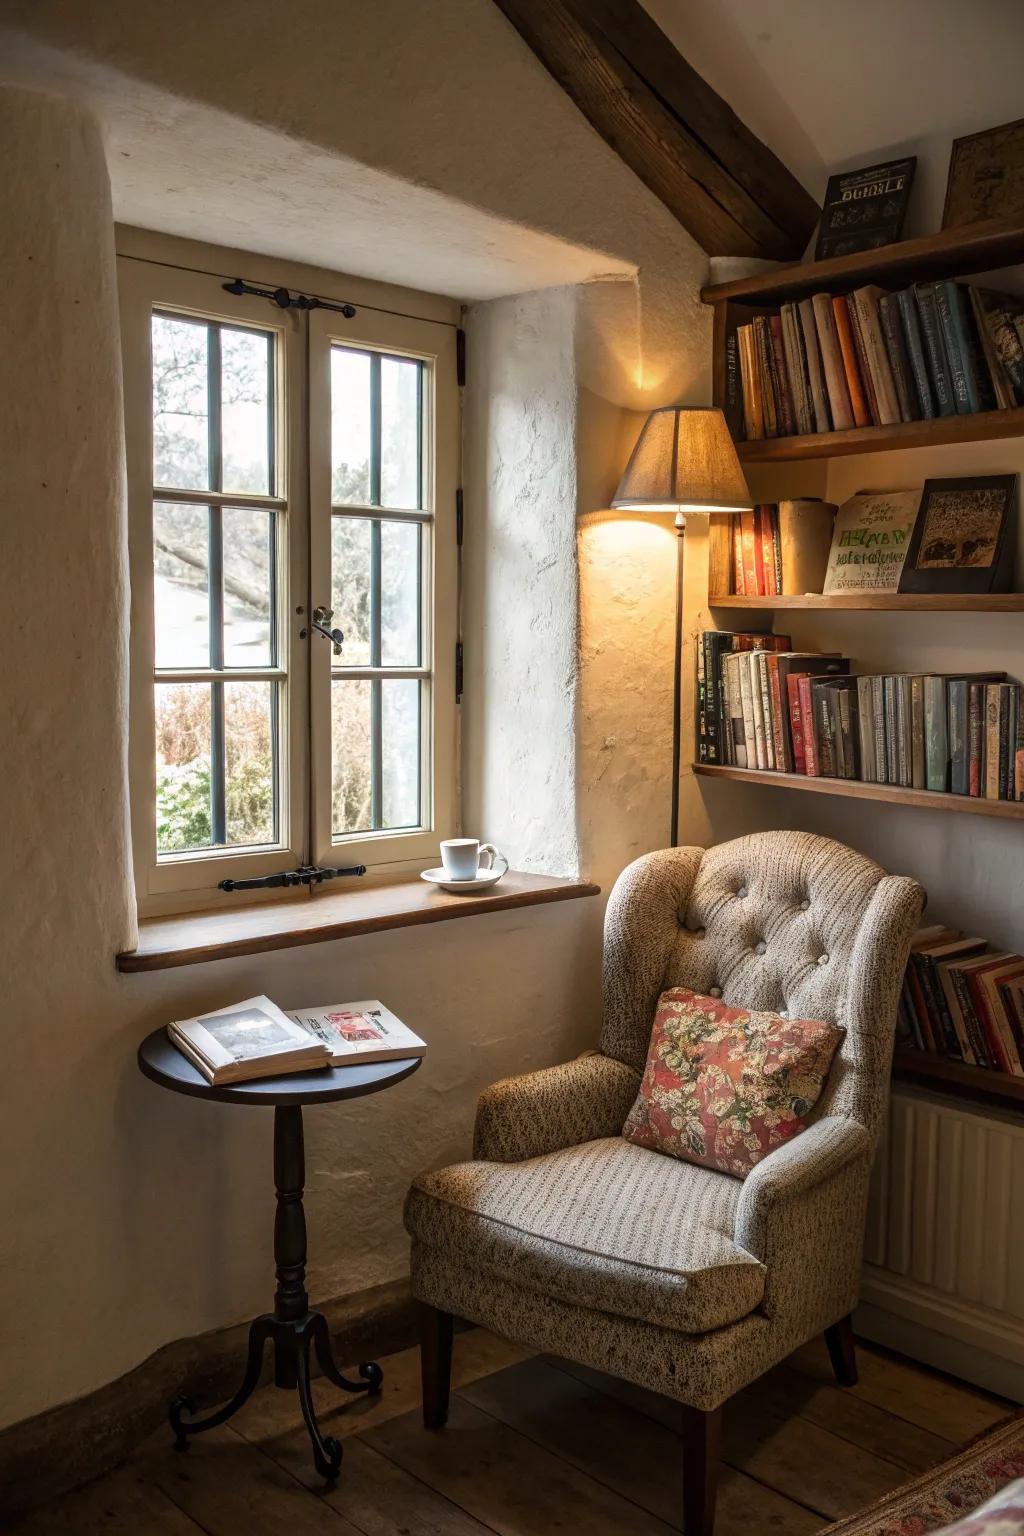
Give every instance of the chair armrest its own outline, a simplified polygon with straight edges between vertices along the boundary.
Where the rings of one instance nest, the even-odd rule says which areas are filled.
[[[828,1323],[851,1310],[857,1298],[872,1153],[871,1137],[856,1120],[827,1116],[758,1163],[746,1178],[737,1209],[735,1242],[767,1266],[764,1308],[769,1316],[782,1312],[798,1317],[805,1312],[817,1323],[820,1312]]]
[[[487,1089],[479,1098],[474,1135],[474,1159],[503,1162],[520,1161],[591,1140],[619,1134],[638,1091],[641,1074],[616,1059],[592,1052],[570,1062],[498,1082]]]

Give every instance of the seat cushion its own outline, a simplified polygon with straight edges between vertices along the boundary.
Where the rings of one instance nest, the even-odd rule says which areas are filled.
[[[765,1267],[732,1241],[741,1183],[727,1175],[671,1159],[612,1136],[516,1163],[466,1162],[420,1176],[413,1185],[406,1203],[406,1226],[415,1239],[459,1261],[560,1300],[689,1333],[703,1333],[741,1319],[757,1307],[764,1291]]]

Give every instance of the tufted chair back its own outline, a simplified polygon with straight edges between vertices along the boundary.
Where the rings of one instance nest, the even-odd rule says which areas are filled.
[[[645,855],[626,868],[613,887],[605,919],[602,1051],[642,1071],[645,1060],[659,992],[675,984],[742,1006],[825,1020],[845,1027],[846,1037],[818,1113],[855,1118],[875,1139],[885,1108],[898,995],[912,937],[923,909],[924,892],[913,879],[890,876],[871,860],[833,840],[799,831],[774,831],[749,835],[711,848],[676,848]]]

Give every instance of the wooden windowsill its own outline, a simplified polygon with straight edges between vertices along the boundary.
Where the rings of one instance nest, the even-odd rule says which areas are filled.
[[[119,972],[151,971],[264,952],[521,907],[599,895],[599,885],[542,875],[510,871],[490,892],[467,896],[445,893],[416,877],[388,884],[350,888],[342,892],[318,892],[307,901],[291,901],[140,921],[138,947],[115,957]]]

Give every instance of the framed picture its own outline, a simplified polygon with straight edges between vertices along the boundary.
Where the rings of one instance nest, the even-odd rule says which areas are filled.
[[[903,593],[986,593],[1011,590],[1017,515],[1017,475],[926,480],[919,509],[898,588]]]
[[[942,227],[946,229],[985,220],[1024,215],[1024,118],[1017,121],[955,140],[952,146]]]
[[[897,241],[900,237],[916,166],[916,156],[835,175],[828,182],[815,250],[815,259],[820,260],[872,249]]]

